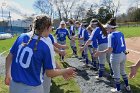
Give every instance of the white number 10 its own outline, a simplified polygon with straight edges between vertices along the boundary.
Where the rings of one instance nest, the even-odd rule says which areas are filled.
[[[28,47],[25,47],[22,52],[21,51],[22,48],[22,45],[20,45],[18,51],[16,59],[16,63],[18,63],[18,61],[23,68],[28,68],[30,66],[31,60],[33,53],[32,49]],[[23,63],[23,59],[26,53],[28,53],[28,55],[27,59],[25,63]],[[21,54],[22,55],[19,55],[20,53],[21,52]],[[19,60],[18,59],[19,56]]]

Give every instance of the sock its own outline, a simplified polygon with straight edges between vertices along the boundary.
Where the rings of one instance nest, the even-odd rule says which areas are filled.
[[[104,64],[99,64],[99,77],[102,77],[105,69],[104,66]]]
[[[64,60],[64,56],[62,56],[62,60]]]
[[[118,91],[120,91],[120,78],[116,78],[114,79],[117,90]]]
[[[89,55],[85,54],[86,64],[88,64],[88,56]]]
[[[128,86],[129,85],[128,82],[128,78],[126,74],[124,75],[122,75],[125,85]]]

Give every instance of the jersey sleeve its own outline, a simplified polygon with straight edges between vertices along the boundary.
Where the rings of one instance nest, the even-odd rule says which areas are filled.
[[[49,47],[48,45],[44,52],[44,56],[43,59],[44,57],[43,62],[43,67],[45,70],[48,69],[55,69],[56,67],[55,61],[54,58],[55,60],[53,52],[54,50],[49,48]]]
[[[49,36],[52,42],[52,44],[56,43],[56,41],[53,35],[51,33]]]
[[[16,40],[13,45],[10,49],[10,53],[13,54],[15,54],[16,50],[17,51],[19,44],[24,43],[28,43],[28,42],[30,38],[27,34],[21,34]]]
[[[55,33],[56,36],[58,33],[58,28]]]
[[[16,41],[15,41],[13,45],[10,49],[10,53],[13,54],[14,54],[17,48],[17,43],[19,36]]]
[[[108,47],[111,48],[113,47],[113,36],[114,35],[110,34],[108,36]]]
[[[81,38],[84,38],[85,29],[84,31],[83,29],[82,33]]]
[[[98,33],[96,30],[93,30],[89,38],[89,40],[93,41],[97,41],[96,40]]]

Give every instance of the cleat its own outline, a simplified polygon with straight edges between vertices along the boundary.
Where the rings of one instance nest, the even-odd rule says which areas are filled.
[[[112,88],[111,91],[113,93],[122,93],[122,92],[117,90],[116,88]]]
[[[103,80],[103,77],[96,76],[94,77],[98,80]]]

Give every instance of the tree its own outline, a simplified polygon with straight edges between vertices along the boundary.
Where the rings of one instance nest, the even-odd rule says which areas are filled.
[[[101,6],[108,10],[109,13],[112,14],[112,17],[116,17],[117,12],[119,11],[120,5],[120,0],[114,0],[116,1],[110,0],[102,0],[102,2]]]
[[[88,23],[94,18],[98,18],[97,17],[95,10],[93,10],[93,6],[92,4],[86,14],[86,19]],[[95,9],[95,8],[94,7],[94,9]]]
[[[111,14],[109,10],[104,8],[105,7],[101,7],[98,11],[97,17],[102,23],[106,23],[111,17],[112,19],[112,12]]]
[[[44,14],[49,14],[47,15],[52,16],[53,12],[53,7],[51,3],[47,0],[36,0],[34,4],[35,9],[39,10],[40,12]]]

